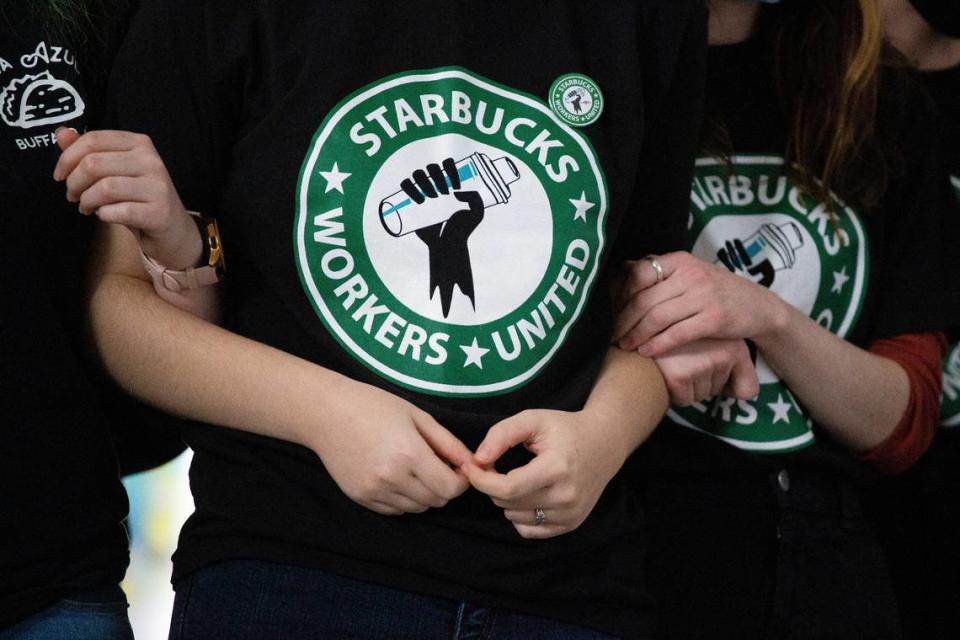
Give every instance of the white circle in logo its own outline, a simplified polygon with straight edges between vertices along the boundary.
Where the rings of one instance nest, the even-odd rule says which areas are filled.
[[[365,200],[363,219],[364,240],[372,265],[388,290],[410,309],[423,316],[441,322],[470,326],[492,322],[512,312],[526,302],[542,282],[548,267],[553,247],[553,220],[548,195],[536,175],[523,160],[500,149],[457,134],[445,134],[438,137],[414,141],[398,150],[384,162],[373,179]],[[465,295],[454,295],[448,317],[443,316],[439,292],[430,292],[429,249],[415,231],[397,236],[387,231],[381,219],[381,208],[385,199],[401,190],[400,184],[417,170],[425,170],[428,164],[440,164],[448,157],[458,163],[474,154],[483,154],[493,162],[506,157],[519,175],[509,186],[508,201],[485,208],[483,220],[469,236],[468,244],[475,294],[476,310]],[[440,195],[450,201],[450,213],[468,206],[451,195]],[[460,191],[472,190],[469,178],[463,182]],[[408,205],[412,213],[418,205]]]

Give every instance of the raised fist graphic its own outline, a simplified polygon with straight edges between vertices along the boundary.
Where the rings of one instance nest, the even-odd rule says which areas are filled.
[[[417,204],[423,204],[427,199],[450,195],[464,207],[456,210],[444,221],[419,229],[415,233],[428,246],[430,279],[429,292],[430,299],[439,290],[443,315],[447,318],[452,303],[453,289],[455,285],[470,299],[472,306],[476,306],[468,239],[484,218],[485,208],[482,197],[477,191],[461,191],[461,181],[459,172],[453,159],[448,157],[440,164],[428,164],[425,170],[414,171],[412,178],[404,179],[400,185],[403,192]]]

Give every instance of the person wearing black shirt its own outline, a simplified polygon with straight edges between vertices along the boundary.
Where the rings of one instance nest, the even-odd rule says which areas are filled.
[[[9,639],[54,637],[67,631],[75,638],[132,638],[126,615],[126,600],[119,586],[129,557],[123,523],[128,507],[95,377],[82,359],[83,273],[93,227],[64,198],[50,176],[58,154],[55,130],[65,125],[82,129],[99,114],[106,67],[106,44],[89,36],[95,27],[69,12],[69,18],[57,19],[45,3],[5,3],[0,13],[0,195],[3,211],[0,221],[0,420],[0,638]],[[108,23],[98,11],[90,18],[102,27]]]
[[[657,257],[662,279],[646,268],[629,280],[633,296],[615,331],[623,346],[660,359],[689,340],[710,337],[751,339],[758,349],[759,394],[751,400],[700,396],[669,411],[667,421],[638,453],[636,468],[650,509],[648,580],[662,610],[663,637],[760,638],[900,637],[895,601],[882,548],[863,514],[861,490],[874,481],[875,470],[896,474],[914,463],[933,437],[939,405],[939,370],[945,344],[941,330],[956,325],[960,316],[946,276],[953,270],[946,233],[950,199],[935,150],[936,130],[931,107],[905,73],[880,67],[881,25],[876,5],[868,1],[817,3],[787,0],[772,7],[730,0],[713,3],[705,133],[691,192],[688,252]]]
[[[104,119],[103,96],[112,58],[129,14],[126,2],[5,3],[0,9],[0,146],[0,194],[4,215],[0,216],[0,293],[5,302],[0,309],[0,488],[0,639],[25,640],[60,638],[103,640],[132,638],[124,594],[119,585],[128,562],[128,538],[124,526],[128,505],[119,474],[149,469],[177,455],[184,447],[171,421],[117,392],[91,360],[84,331],[84,273],[92,250],[95,225],[85,215],[94,212],[69,190],[83,171],[66,181],[66,189],[56,183],[59,150],[75,146],[82,131]],[[179,254],[190,265],[201,252],[201,236],[187,214],[167,219],[169,229],[180,230],[172,236],[156,232],[158,220],[151,214],[139,222],[127,220],[147,249],[161,256]],[[135,160],[123,152],[113,157],[138,187],[137,198],[145,208],[153,197],[143,193],[162,183],[164,176],[153,150],[141,149]],[[110,209],[102,206],[96,213],[102,220]]]
[[[646,637],[652,628],[652,605],[644,589],[639,507],[618,468],[660,418],[667,396],[653,361],[607,348],[612,320],[605,280],[608,264],[677,246],[682,230],[700,110],[705,21],[702,2],[610,2],[601,9],[580,3],[349,3],[145,2],[131,29],[112,78],[113,125],[152,137],[187,207],[216,216],[230,252],[223,306],[227,331],[161,305],[142,276],[132,241],[110,229],[92,297],[93,328],[107,367],[130,391],[160,406],[202,421],[185,431],[195,456],[190,475],[197,508],[182,532],[173,578],[178,593],[171,637],[427,637],[484,632],[493,637]]]
[[[128,541],[123,522],[129,509],[119,473],[150,467],[181,451],[167,434],[149,436],[153,444],[145,446],[139,436],[139,421],[148,416],[116,395],[85,355],[83,281],[95,225],[76,212],[52,177],[60,148],[78,134],[64,127],[83,130],[103,117],[103,96],[108,69],[128,11],[125,2],[5,3],[0,10],[0,200],[3,204],[0,229],[0,397],[0,638],[7,640],[62,637],[96,640],[132,637],[120,583],[128,562]],[[117,451],[115,435],[124,433],[124,445]]]
[[[955,498],[960,490],[960,388],[960,344],[955,333],[943,363],[943,389],[940,418],[941,428],[927,453],[909,473],[893,479],[878,491],[876,510],[886,542],[905,629],[909,637],[952,638],[960,634],[960,554],[955,543],[960,524],[960,509]],[[884,0],[886,37],[919,72],[919,77],[935,102],[940,120],[940,147],[953,189],[960,199],[960,7],[957,3],[916,0]],[[960,238],[960,210],[954,210],[955,231],[949,237]],[[953,285],[960,281],[960,276],[955,271],[950,278]]]

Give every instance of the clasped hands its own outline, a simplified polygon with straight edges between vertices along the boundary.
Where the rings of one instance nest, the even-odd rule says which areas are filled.
[[[325,430],[310,443],[339,487],[354,501],[380,514],[422,513],[428,509],[442,507],[472,486],[490,497],[523,538],[549,538],[577,529],[594,507],[603,490],[625,461],[628,448],[598,436],[604,429],[596,422],[607,417],[586,411],[570,412],[530,409],[493,424],[475,453],[425,412],[402,399],[368,385],[358,385],[362,396],[348,403],[364,409],[338,417],[339,428]],[[528,463],[502,475],[492,466],[509,448],[522,445],[536,456]],[[545,521],[538,526],[535,514],[537,507],[545,510]]]
[[[674,252],[656,258],[658,269],[647,259],[627,262],[613,292],[616,315],[613,338],[619,347],[654,359],[664,377],[673,405],[687,406],[721,394],[743,400],[754,399],[759,391],[759,382],[745,339],[759,341],[777,331],[784,322],[786,303],[767,288],[719,265],[709,263],[686,252]]]

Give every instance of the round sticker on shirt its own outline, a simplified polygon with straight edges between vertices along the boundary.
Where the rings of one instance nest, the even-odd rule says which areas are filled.
[[[588,140],[559,119],[543,101],[497,84],[457,67],[400,74],[369,85],[341,102],[323,121],[312,142],[300,175],[294,234],[296,261],[305,292],[322,322],[350,354],[381,376],[411,389],[441,395],[488,395],[508,392],[532,380],[556,354],[583,308],[596,276],[603,246],[608,197],[603,172]]]
[[[732,167],[713,158],[698,160],[691,195],[690,234],[693,254],[767,288],[835,334],[844,338],[856,323],[863,301],[868,272],[868,253],[864,231],[857,212],[835,199],[833,220],[827,206],[802,193],[785,172],[782,158],[750,156],[731,157]],[[764,453],[781,453],[809,446],[815,439],[810,418],[785,383],[770,369],[761,356],[756,363],[761,390],[757,399],[749,402],[721,396],[689,407],[671,409],[669,415],[678,423],[712,434],[739,448]]]
[[[602,114],[604,105],[604,98],[597,83],[583,74],[573,73],[559,77],[552,85],[549,92],[550,106],[559,117],[569,124],[579,127],[589,126],[598,120]]]

